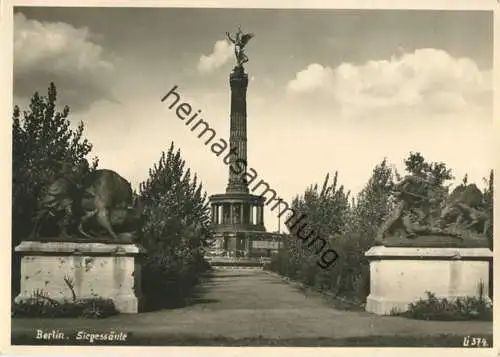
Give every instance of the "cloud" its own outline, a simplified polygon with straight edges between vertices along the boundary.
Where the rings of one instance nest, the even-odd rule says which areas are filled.
[[[68,105],[75,111],[87,109],[93,103],[100,100],[114,100],[110,87],[114,66],[112,62],[104,58],[103,49],[100,45],[92,41],[93,36],[88,28],[76,28],[69,24],[61,22],[41,22],[26,18],[22,13],[16,13],[14,19],[14,93],[16,97],[29,97],[36,91],[44,92],[52,80],[58,89],[60,102]]]
[[[334,101],[344,114],[352,116],[382,114],[392,111],[406,110],[421,114],[429,113],[452,114],[466,112],[470,114],[486,114],[491,111],[492,91],[491,72],[481,71],[473,61],[467,58],[454,58],[444,51],[436,49],[421,49],[389,60],[369,61],[361,65],[344,63],[333,69],[319,64],[312,64],[296,74],[295,78],[288,83],[287,89],[289,93],[314,93]]]
[[[225,40],[220,40],[215,43],[213,51],[210,55],[202,55],[198,63],[198,71],[202,73],[208,73],[213,71],[227,63],[231,58],[233,56],[234,46]]]
[[[322,65],[314,63],[309,65],[306,69],[300,71],[296,74],[296,78],[289,82],[288,87],[289,91],[294,92],[312,92],[318,89],[324,88],[324,89],[328,88],[331,84],[333,80],[333,70],[328,67],[323,67]]]

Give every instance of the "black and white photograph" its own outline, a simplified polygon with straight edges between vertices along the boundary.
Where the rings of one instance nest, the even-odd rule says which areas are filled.
[[[441,347],[493,351],[493,202],[495,151],[494,98],[494,0],[489,8],[289,8],[282,4],[263,7],[180,5],[144,6],[57,6],[39,2],[8,7],[13,41],[6,48],[12,51],[8,134],[11,150],[8,159],[10,190],[10,254],[10,347],[64,346],[249,347]]]

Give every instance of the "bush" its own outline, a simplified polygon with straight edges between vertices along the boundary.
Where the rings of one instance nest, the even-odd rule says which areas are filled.
[[[168,259],[173,257],[165,252],[158,252],[147,257],[142,268],[142,290],[145,300],[145,310],[151,310],[165,308],[174,308],[184,306],[191,296],[202,275],[211,268],[202,256],[192,258],[179,257],[174,261]]]
[[[207,247],[212,236],[208,206],[207,197],[196,177],[191,177],[190,169],[185,169],[185,162],[182,158],[179,150],[175,151],[172,143],[167,153],[162,153],[160,160],[149,172],[149,178],[140,185],[140,198],[144,202],[146,219],[141,233],[142,237],[141,242],[147,251],[142,270],[142,288],[145,299],[145,306],[146,310],[182,306],[192,293],[202,274],[208,270],[209,266],[203,257],[205,247]]]
[[[32,317],[68,318],[104,318],[118,314],[112,299],[95,298],[81,299],[74,301],[69,301],[59,302],[38,296],[13,304],[12,316],[21,318]]]
[[[357,197],[357,202],[349,200],[350,194],[343,186],[338,184],[338,173],[335,173],[332,182],[327,175],[321,190],[317,185],[309,187],[302,196],[295,199],[292,204],[293,209],[306,215],[308,226],[328,241],[328,245],[335,248],[339,255],[339,259],[328,269],[321,269],[317,264],[318,256],[296,237],[292,235],[286,242],[285,248],[273,257],[268,269],[322,291],[338,296],[348,297],[357,303],[366,299],[368,276],[367,262],[364,254],[373,243],[376,230],[385,215],[390,208],[389,198],[393,175],[392,170],[385,161],[376,166],[372,176],[367,184]]]
[[[409,309],[405,312],[399,313],[395,310],[392,314],[420,320],[441,320],[446,321],[469,320],[479,320],[492,321],[492,307],[490,303],[482,297],[470,297],[458,298],[451,300],[444,298],[437,298],[432,292],[426,292],[428,298],[419,300],[409,305]]]

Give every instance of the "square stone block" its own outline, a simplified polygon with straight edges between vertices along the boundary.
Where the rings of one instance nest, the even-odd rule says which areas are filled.
[[[48,242],[24,241],[14,249],[21,257],[21,276],[20,293],[16,298],[16,302],[31,298],[36,291],[42,291],[51,298],[59,301],[72,300],[74,291],[77,299],[90,298],[112,299],[118,311],[122,313],[137,313],[140,309],[142,296],[141,291],[141,267],[140,256],[146,251],[141,246],[133,244],[84,243],[69,242]]]
[[[394,310],[401,312],[407,311],[409,304],[426,297],[426,291],[434,293],[437,297],[451,299],[459,297],[469,297],[478,296],[480,283],[484,284],[484,293],[486,299],[488,294],[490,267],[492,263],[492,251],[487,248],[431,248],[395,247],[375,246],[365,253],[370,262],[370,294],[367,298],[366,311],[381,315],[389,315]]]

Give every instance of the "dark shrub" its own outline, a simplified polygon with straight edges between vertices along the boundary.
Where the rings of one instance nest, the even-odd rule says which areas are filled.
[[[147,249],[147,254],[144,260],[142,276],[142,288],[145,299],[145,306],[147,310],[162,308],[183,306],[191,294],[200,277],[209,267],[203,256],[204,250],[211,240],[210,217],[208,206],[207,196],[196,176],[192,177],[189,169],[185,169],[185,162],[182,158],[179,150],[175,151],[172,143],[167,153],[162,153],[160,160],[149,172],[149,178],[140,185],[140,197],[145,206],[145,223],[142,229],[142,244]]]
[[[41,297],[35,297],[18,303],[14,303],[12,307],[12,316],[21,318],[26,317],[40,317],[63,318],[103,318],[118,314],[112,299],[90,298],[77,300],[73,302],[57,302]]]
[[[398,315],[410,318],[424,320],[442,320],[446,321],[467,320],[477,320],[492,321],[492,306],[487,300],[481,297],[467,297],[450,300],[443,298],[437,298],[432,292],[426,292],[428,298],[419,300],[409,305],[408,311],[402,313],[394,312],[393,315]]]

